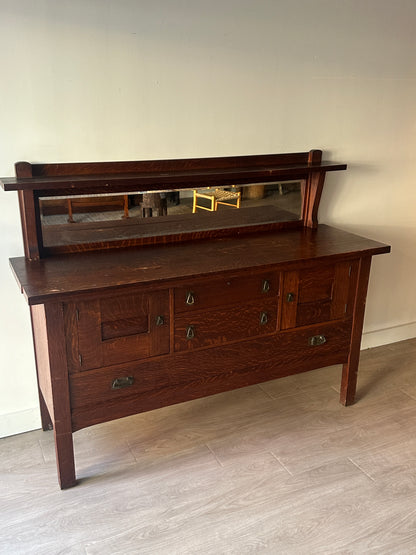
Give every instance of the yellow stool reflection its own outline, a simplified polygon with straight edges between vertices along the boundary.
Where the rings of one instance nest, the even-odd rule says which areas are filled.
[[[241,202],[241,192],[232,187],[232,190],[217,189],[213,190],[209,188],[202,190],[204,191],[193,190],[193,207],[192,212],[195,213],[197,209],[200,209],[208,211],[216,211],[219,204],[229,206],[235,208],[240,208]],[[199,204],[198,205],[199,199],[204,199],[209,201],[208,206]]]

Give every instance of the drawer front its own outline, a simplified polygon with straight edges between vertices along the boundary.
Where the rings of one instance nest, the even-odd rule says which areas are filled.
[[[168,353],[170,348],[169,327],[169,295],[167,291],[148,293],[142,293],[112,297],[66,304],[64,310],[66,328],[67,350],[69,365],[72,371],[82,371],[158,355]]]
[[[250,274],[244,273],[228,277],[218,278],[211,280],[196,280],[181,286],[174,289],[174,305],[176,314],[180,313],[249,301],[255,298],[267,298],[277,296],[279,291],[279,272],[268,271],[256,274]]]
[[[282,299],[282,313],[281,328],[286,329],[345,318],[351,316],[353,307],[354,293],[356,284],[358,265],[357,261],[315,267],[310,269],[286,272],[284,276],[284,281]]]
[[[192,350],[150,360],[137,362],[70,375],[70,384],[73,430],[86,426],[212,394],[330,365],[347,362],[351,333],[351,319],[343,321],[280,332],[274,335],[258,337],[245,341],[223,345],[211,350]],[[316,337],[322,338],[313,342]]]
[[[236,305],[230,305],[226,308],[206,310],[180,314],[175,316],[174,333],[174,347],[176,352],[190,349],[220,345],[230,341],[243,340],[250,337],[272,333],[276,331],[277,321],[277,298],[265,298],[248,303]]]

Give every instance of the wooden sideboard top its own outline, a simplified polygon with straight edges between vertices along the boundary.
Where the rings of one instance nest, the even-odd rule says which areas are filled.
[[[64,300],[74,295],[94,291],[98,293],[114,289],[119,293],[125,288],[140,284],[154,286],[173,279],[194,278],[202,274],[214,275],[220,272],[284,265],[286,269],[292,264],[308,260],[313,261],[352,257],[358,253],[370,256],[390,252],[390,246],[324,225],[319,225],[316,230],[308,229],[282,231],[181,243],[128,249],[111,250],[58,256],[30,262],[23,257],[12,258],[10,262],[15,276],[28,303],[32,305]]]

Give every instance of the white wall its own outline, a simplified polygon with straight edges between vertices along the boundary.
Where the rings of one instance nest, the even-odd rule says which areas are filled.
[[[416,241],[414,164],[416,97],[415,33],[416,3],[412,0],[199,0],[0,0],[0,176],[13,175],[13,162],[105,160],[235,155],[323,149],[329,158],[349,163],[349,171],[328,175],[319,220],[393,245],[393,254],[374,258],[365,325],[364,347],[416,336]],[[23,254],[15,193],[1,193],[0,276],[1,281],[0,380],[0,436],[39,426],[29,314],[9,270],[6,258]]]

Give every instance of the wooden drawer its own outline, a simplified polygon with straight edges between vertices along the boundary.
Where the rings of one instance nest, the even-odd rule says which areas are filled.
[[[141,293],[111,297],[104,297],[99,299],[65,304],[64,310],[67,350],[69,366],[72,371],[82,371],[158,355],[168,353],[170,348],[169,325],[169,291],[160,291],[149,293]]]
[[[79,429],[85,426],[213,394],[312,369],[347,362],[351,330],[351,320],[280,332],[274,335],[258,337],[217,347],[208,351],[204,349],[187,351],[146,361],[131,363],[70,375],[70,384],[73,430]],[[112,383],[123,378],[131,378],[129,386],[113,389]],[[311,345],[311,337],[324,336],[325,342],[315,345]]]
[[[246,272],[236,275],[232,275],[228,277],[217,278],[212,280],[205,279],[201,280],[195,280],[174,289],[174,301],[175,313],[180,313],[237,303],[250,301],[255,298],[264,298],[277,296],[279,291],[279,272],[267,271],[253,274]]]
[[[358,261],[353,261],[315,267],[308,269],[286,272],[284,276],[284,280],[282,299],[282,313],[281,328],[285,329],[345,318],[351,316],[353,308],[353,301],[357,277]]]
[[[194,311],[190,313],[183,313],[175,316],[174,329],[174,345],[175,351],[180,351],[203,347],[219,345],[230,341],[243,340],[250,337],[272,333],[276,331],[278,306],[276,297],[272,298],[263,298],[247,303],[235,305],[229,305],[225,308],[217,309],[209,309],[202,311]]]

